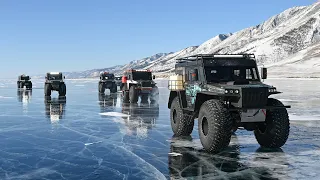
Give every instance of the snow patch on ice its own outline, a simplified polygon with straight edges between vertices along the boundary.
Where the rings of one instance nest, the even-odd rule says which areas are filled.
[[[0,96],[0,99],[10,99],[14,97],[12,97]]]
[[[86,143],[83,145],[87,146],[100,143],[103,141],[97,141],[99,142]]]
[[[99,113],[100,115],[105,116],[120,117],[130,117],[130,115],[122,113],[116,112],[106,112],[104,113]]]
[[[183,154],[179,153],[171,152],[173,153],[168,153],[168,155],[173,156],[183,156],[181,155]]]
[[[320,120],[320,116],[307,116],[297,115],[289,114],[289,119],[295,121],[315,121]]]

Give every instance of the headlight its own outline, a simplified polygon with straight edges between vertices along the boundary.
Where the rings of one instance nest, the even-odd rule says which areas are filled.
[[[226,89],[225,92],[225,94],[238,94],[239,92],[239,90],[230,89]]]
[[[276,92],[277,91],[276,88],[273,88],[269,89],[269,92]]]

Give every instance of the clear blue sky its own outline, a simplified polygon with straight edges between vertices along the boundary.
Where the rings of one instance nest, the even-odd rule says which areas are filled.
[[[21,0],[1,0],[0,5],[0,58],[1,62],[0,69],[0,77],[13,77],[21,73],[36,74],[51,71],[75,71],[106,67],[131,61],[162,52],[176,51],[191,45],[197,45],[220,33],[234,32],[260,23],[273,15],[277,14],[290,7],[304,5],[310,5],[317,0],[267,0],[263,1],[251,0],[226,0],[222,1],[208,0],[160,0],[156,1],[150,0],[117,0],[113,1],[103,0]]]

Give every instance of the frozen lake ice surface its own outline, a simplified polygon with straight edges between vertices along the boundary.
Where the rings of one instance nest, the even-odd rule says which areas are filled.
[[[167,104],[169,92],[166,87],[167,83],[164,79],[159,81],[160,99],[158,103],[130,105],[121,102],[121,93],[102,96],[98,94],[98,80],[81,81],[77,80],[67,80],[67,98],[59,98],[56,92],[49,98],[44,98],[43,81],[33,81],[35,88],[31,91],[23,90],[17,91],[15,80],[0,80],[0,179],[113,179],[147,179],[242,179],[246,180],[255,179],[319,179],[320,175],[320,123],[320,79],[270,79],[265,82],[274,85],[284,93],[274,96],[282,100],[284,104],[293,106],[289,110],[291,122],[290,136],[287,142],[281,149],[271,150],[260,148],[252,132],[239,129],[233,137],[229,146],[225,151],[214,155],[206,153],[203,149],[200,142],[196,122],[192,135],[184,138],[174,137],[171,129],[169,111]]]

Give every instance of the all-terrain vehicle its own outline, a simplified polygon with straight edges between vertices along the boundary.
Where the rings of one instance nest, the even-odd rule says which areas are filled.
[[[121,87],[122,83],[122,76],[117,76],[115,77],[116,85]]]
[[[116,93],[117,91],[117,87],[114,74],[108,73],[109,72],[105,72],[100,74],[100,79],[98,87],[99,89],[99,93],[103,94],[105,93],[105,89],[110,89],[111,94],[112,93]]]
[[[18,78],[17,85],[18,89],[22,89],[22,88],[26,87],[26,89],[32,89],[32,85],[31,78],[29,76],[22,74],[24,75],[20,75]]]
[[[254,54],[201,54],[178,59],[175,68],[175,75],[170,77],[169,84],[170,94],[168,104],[170,111],[171,124],[174,134],[178,136],[189,136],[193,130],[194,120],[198,118],[198,129],[201,142],[205,150],[214,153],[221,151],[229,145],[232,133],[236,131],[238,127],[242,127],[247,130],[253,131],[258,142],[263,147],[274,148],[278,148],[282,146],[286,143],[290,129],[288,113],[286,108],[290,108],[290,106],[286,106],[280,101],[268,96],[281,93],[274,87],[263,83],[261,79],[267,79],[267,68],[261,68],[261,78],[260,78]]]
[[[59,96],[65,96],[66,94],[66,85],[64,81],[65,77],[63,76],[61,72],[48,72],[46,75],[45,80],[46,78],[45,83],[44,92],[45,96],[51,96],[51,92],[53,91],[57,91],[59,92]]]
[[[124,75],[125,82],[122,82],[123,84],[122,90],[124,103],[125,102],[136,103],[138,102],[139,95],[141,98],[141,102],[146,102],[149,98],[152,103],[158,101],[159,96],[159,92],[158,88],[153,80],[155,77],[150,70],[134,70],[132,69],[125,72]]]

